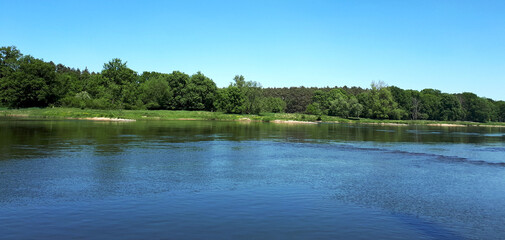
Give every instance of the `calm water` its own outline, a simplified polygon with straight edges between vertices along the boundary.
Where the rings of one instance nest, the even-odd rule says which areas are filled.
[[[505,239],[505,128],[458,128],[415,126],[383,126],[332,124],[308,125],[281,125],[270,123],[251,123],[204,121],[164,121],[121,123],[82,121],[53,121],[0,119],[0,239],[298,239]]]

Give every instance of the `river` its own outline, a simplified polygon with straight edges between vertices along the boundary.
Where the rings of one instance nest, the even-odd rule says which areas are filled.
[[[284,124],[249,122],[195,121],[162,121],[106,122],[74,120],[47,120],[3,118],[0,122],[0,239],[394,239],[505,239],[505,128],[405,126],[388,126],[349,124]]]

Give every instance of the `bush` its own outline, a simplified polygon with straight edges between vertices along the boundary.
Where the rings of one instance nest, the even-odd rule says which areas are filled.
[[[82,109],[91,107],[92,98],[91,97],[86,91],[83,91],[78,93],[74,96],[69,96],[65,97],[61,100],[60,101],[62,106],[69,107],[81,108]]]
[[[266,97],[268,98],[264,98],[261,102],[261,110],[262,112],[281,113],[285,111],[286,107],[286,102],[281,99],[282,98],[274,97]]]
[[[321,108],[320,104],[316,102],[309,104],[306,108],[306,113],[308,114],[315,115],[319,115],[319,116],[323,114],[323,110]]]

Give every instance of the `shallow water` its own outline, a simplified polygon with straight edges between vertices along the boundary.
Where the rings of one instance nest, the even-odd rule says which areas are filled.
[[[207,121],[159,121],[124,123],[81,121],[51,121],[2,119],[0,123],[0,235],[2,239],[58,239],[81,238],[106,239],[260,239],[349,239],[501,239],[505,237],[505,128],[349,125],[343,124],[296,125]]]

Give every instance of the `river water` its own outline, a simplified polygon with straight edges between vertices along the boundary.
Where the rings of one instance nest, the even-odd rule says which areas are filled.
[[[143,121],[123,123],[69,120],[4,119],[0,119],[0,239],[7,239],[501,239],[505,237],[505,128],[402,126],[385,126],[350,124],[287,125],[271,123],[203,121]]]

